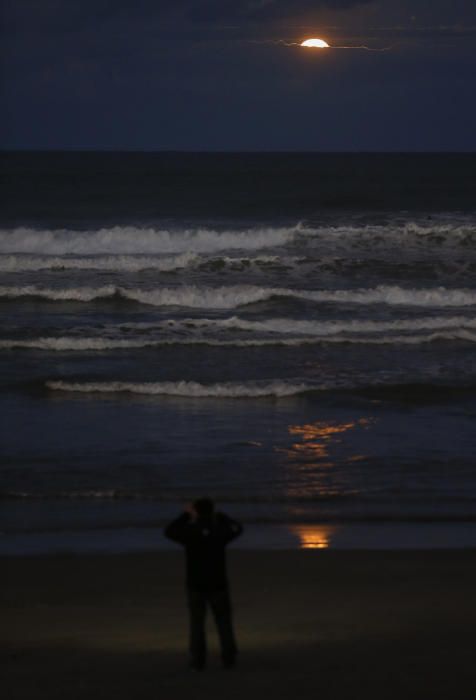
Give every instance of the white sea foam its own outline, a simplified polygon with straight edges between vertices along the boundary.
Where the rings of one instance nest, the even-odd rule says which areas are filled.
[[[328,343],[367,344],[368,345],[387,345],[391,344],[398,345],[416,345],[448,340],[460,340],[470,342],[476,342],[476,334],[468,330],[457,330],[441,331],[433,333],[408,335],[387,335],[364,337],[366,336],[359,336],[339,335],[321,338],[321,342]]]
[[[60,337],[42,337],[27,339],[0,339],[0,350],[23,349],[35,349],[49,351],[68,352],[92,351],[103,352],[114,350],[141,349],[179,345],[206,345],[214,347],[263,347],[279,345],[293,347],[305,344],[314,344],[322,340],[315,337],[310,337],[263,339],[256,338],[242,339],[223,339],[199,336],[186,338],[180,337],[173,337],[147,340],[119,339],[100,338],[96,337],[88,338],[81,338],[66,336]]]
[[[476,304],[476,291],[469,289],[457,289],[445,287],[410,289],[393,286],[380,285],[372,289],[343,290],[312,292],[308,298],[317,301],[339,302],[348,303],[402,305],[428,307],[453,307],[468,306]]]
[[[42,337],[27,339],[4,339],[0,340],[0,349],[11,349],[15,348],[34,349],[58,351],[97,351],[146,348],[161,345],[167,341],[126,339],[114,338],[62,336],[60,337]]]
[[[193,327],[201,330],[208,329],[242,330],[259,333],[296,334],[324,336],[329,336],[341,333],[377,333],[394,331],[453,329],[476,328],[476,318],[463,316],[403,319],[395,319],[388,321],[349,319],[327,321],[313,320],[304,320],[289,318],[276,318],[259,321],[255,321],[233,316],[226,319],[201,318],[169,319],[155,323],[121,323],[120,328],[134,330],[160,329],[188,330]]]
[[[142,349],[179,345],[205,345],[215,347],[264,347],[275,346],[294,347],[322,343],[383,345],[387,344],[402,345],[415,345],[446,340],[459,340],[469,342],[476,342],[476,333],[466,329],[456,329],[452,330],[443,330],[431,333],[418,333],[410,335],[381,335],[375,336],[339,334],[335,335],[262,338],[242,338],[224,339],[200,336],[186,338],[173,336],[159,339],[131,339],[63,336],[57,337],[42,337],[26,339],[0,339],[0,350],[23,349],[33,349],[62,352],[77,352],[88,351],[105,352],[117,350]]]
[[[301,240],[349,245],[353,247],[368,244],[380,246],[393,245],[430,245],[436,243],[445,246],[466,246],[476,240],[476,225],[475,220],[461,217],[458,221],[453,215],[451,219],[440,218],[414,220],[394,219],[382,224],[357,225],[351,221],[347,225],[331,226],[298,223],[294,226],[272,227],[256,227],[245,230],[227,230],[221,231],[205,228],[193,228],[178,230],[170,230],[154,227],[120,226],[82,231],[64,229],[38,230],[26,227],[0,230],[0,253],[20,253],[59,256],[68,255],[127,254],[163,254],[188,252],[201,253],[239,249],[250,250],[281,246]]]
[[[0,256],[0,272],[21,272],[51,270],[88,270],[120,272],[136,272],[149,269],[161,271],[171,271],[198,264],[201,260],[196,254],[188,252],[176,256],[160,257],[154,257],[139,255],[104,255],[76,257],[18,255],[6,255]]]
[[[50,288],[40,287],[36,285],[27,285],[23,286],[4,286],[0,287],[0,298],[7,298],[12,299],[26,297],[42,298],[46,300],[55,301],[69,301],[90,302],[97,299],[110,298],[117,294],[117,288],[112,285],[108,285],[100,287],[82,287],[60,288]]]
[[[379,286],[369,289],[323,290],[317,291],[244,285],[213,287],[202,287],[185,285],[176,287],[163,287],[152,289],[130,288],[112,285],[93,287],[48,288],[34,285],[0,287],[0,298],[8,298],[37,297],[53,301],[68,301],[89,302],[99,299],[118,297],[148,305],[159,306],[175,306],[193,308],[229,309],[268,300],[274,297],[299,299],[315,302],[357,304],[380,304],[425,307],[462,307],[476,305],[476,290],[439,287],[431,288],[408,289],[395,286]]]
[[[236,249],[251,250],[280,246],[290,243],[299,231],[299,227],[258,228],[241,231],[217,231],[204,228],[175,231],[162,230],[153,228],[140,228],[132,226],[116,226],[116,227],[87,231],[55,230],[36,230],[28,228],[19,228],[12,230],[0,230],[0,253],[23,253],[60,256],[64,255],[135,254],[206,253]]]
[[[122,272],[133,273],[148,270],[156,270],[162,272],[168,272],[190,267],[197,268],[203,265],[219,265],[230,267],[253,265],[291,265],[295,262],[295,258],[281,258],[277,256],[241,256],[233,257],[229,256],[211,257],[189,252],[176,255],[159,256],[127,255],[64,256],[6,255],[0,255],[0,272],[11,272],[56,271],[64,270]]]
[[[300,228],[303,235],[318,242],[324,241],[347,246],[373,246],[382,247],[399,245],[410,246],[416,245],[417,247],[438,244],[445,247],[460,246],[465,246],[476,241],[476,224],[474,220],[448,221],[437,219],[433,220],[405,221],[396,219],[382,225],[370,224],[358,226],[354,224],[313,228]]]
[[[46,382],[47,388],[53,391],[92,393],[127,393],[151,395],[159,395],[178,396],[194,398],[210,397],[221,398],[246,398],[271,397],[285,397],[317,390],[327,387],[301,382],[287,382],[280,380],[265,382],[225,382],[206,385],[201,383],[191,381],[138,383],[134,382],[78,382],[50,381]]]

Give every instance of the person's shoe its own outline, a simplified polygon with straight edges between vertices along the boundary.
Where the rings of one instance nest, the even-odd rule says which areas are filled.
[[[231,669],[235,666],[236,662],[236,658],[235,657],[231,657],[222,660],[222,664],[224,669]]]
[[[192,661],[190,664],[190,669],[195,672],[200,672],[204,670],[205,668],[205,663],[203,662]]]

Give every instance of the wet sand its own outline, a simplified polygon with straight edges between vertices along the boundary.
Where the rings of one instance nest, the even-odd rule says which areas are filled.
[[[214,628],[209,625],[210,653],[208,669],[201,674],[187,670],[187,621],[183,584],[183,559],[180,551],[147,554],[2,558],[1,601],[2,696],[7,700],[101,698],[173,700],[201,698],[227,700],[261,698],[300,700],[353,698],[474,700],[476,696],[476,551],[384,552],[310,550],[270,552],[230,551],[229,564],[240,653],[238,666],[231,671],[220,668]]]

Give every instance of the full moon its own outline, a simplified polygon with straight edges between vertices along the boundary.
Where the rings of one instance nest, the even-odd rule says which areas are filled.
[[[321,39],[315,38],[311,38],[304,41],[299,45],[303,47],[316,48],[329,48],[329,44],[325,41]]]

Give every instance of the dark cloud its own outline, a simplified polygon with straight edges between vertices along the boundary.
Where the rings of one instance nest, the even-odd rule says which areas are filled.
[[[224,22],[262,22],[295,19],[317,13],[324,8],[340,10],[367,4],[372,0],[2,0],[2,11],[4,26],[9,30],[17,30],[23,27],[31,27],[41,31],[80,29],[86,23],[115,22],[130,19],[142,18],[144,22],[156,19],[162,19],[214,25]]]
[[[372,0],[240,0],[196,0],[189,3],[188,16],[194,20],[211,22],[224,21],[252,21],[263,22],[267,21],[296,19],[304,15],[308,16],[324,8],[337,9],[345,9],[368,3]]]
[[[193,34],[197,40],[208,40],[219,30],[240,30],[243,37],[248,30],[252,34],[265,32],[270,36],[274,30],[292,29],[297,27],[328,26],[335,14],[339,27],[347,31],[374,33],[416,36],[425,34],[462,36],[472,34],[476,23],[476,4],[470,7],[466,0],[452,0],[450,11],[447,0],[416,3],[411,0],[95,0],[0,0],[0,9],[2,21],[2,40],[6,42],[17,41],[19,36],[27,34],[47,40],[49,35],[107,34],[112,41],[116,31],[128,30],[137,35],[155,30],[158,38],[188,38]]]

